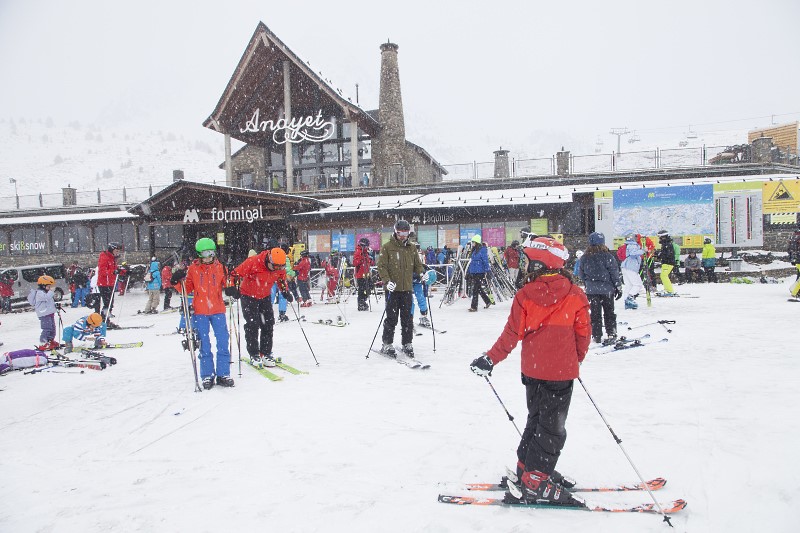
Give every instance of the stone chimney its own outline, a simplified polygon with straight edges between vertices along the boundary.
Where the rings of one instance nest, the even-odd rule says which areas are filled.
[[[77,204],[76,189],[71,187],[72,186],[68,184],[67,188],[62,188],[62,192],[63,204],[64,207],[69,206],[73,206]]]
[[[405,135],[404,118],[398,62],[398,45],[390,42],[380,45],[381,55],[381,66],[378,118],[382,129],[373,143],[373,184],[379,186],[391,184],[404,172]]]
[[[773,143],[771,137],[766,137],[762,135],[761,137],[754,139],[752,143],[753,149],[752,159],[754,163],[768,163],[772,161],[772,151]]]
[[[565,176],[569,174],[569,168],[570,152],[565,150],[562,145],[561,151],[557,152],[556,157],[556,171],[557,175],[561,176]]]
[[[506,178],[510,177],[510,171],[508,154],[509,150],[503,150],[501,146],[499,150],[494,152],[495,159],[494,164],[494,178]]]
[[[184,171],[182,170],[173,170],[173,182],[175,182],[180,181],[184,179]]]

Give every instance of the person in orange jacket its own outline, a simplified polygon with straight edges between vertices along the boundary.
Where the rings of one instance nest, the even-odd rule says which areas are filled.
[[[536,237],[523,250],[528,259],[528,271],[524,286],[515,295],[504,330],[490,350],[472,362],[470,370],[482,377],[490,376],[494,366],[505,359],[521,340],[522,381],[525,386],[528,411],[527,423],[517,450],[517,480],[510,480],[509,491],[512,496],[529,503],[544,501],[554,504],[581,505],[580,499],[565,489],[564,478],[554,470],[566,440],[565,426],[575,379],[579,378],[579,365],[585,358],[590,342],[591,330],[588,299],[584,291],[572,282],[572,274],[564,267],[569,255],[565,247],[551,237]]]
[[[276,247],[245,259],[241,264],[232,270],[231,275],[239,284],[238,289],[232,287],[225,293],[234,297],[241,297],[242,314],[246,322],[244,327],[245,333],[246,348],[253,364],[257,366],[275,366],[276,362],[272,354],[274,315],[271,295],[272,287],[276,282],[282,295],[290,304],[294,299],[286,284],[286,253],[280,248]]]
[[[193,305],[194,314],[192,325],[198,335],[200,342],[199,358],[200,362],[200,374],[204,389],[210,389],[216,384],[226,387],[234,387],[234,381],[230,376],[230,352],[228,348],[229,338],[225,314],[226,308],[222,296],[227,284],[227,276],[224,266],[216,259],[216,245],[211,238],[200,238],[195,245],[199,258],[193,261],[186,270],[177,269],[172,273],[171,283],[184,294],[193,293]],[[217,355],[215,372],[214,358],[211,352],[210,329],[213,329],[216,340]]]

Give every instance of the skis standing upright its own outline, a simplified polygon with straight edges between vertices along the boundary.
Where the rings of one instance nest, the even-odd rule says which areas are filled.
[[[190,352],[194,374],[196,387],[195,392],[202,392],[202,387],[200,386],[196,358],[196,334],[193,327],[187,295],[184,280],[180,281],[181,286],[182,304],[185,320],[185,324],[184,333],[185,337],[182,342],[184,349]]]

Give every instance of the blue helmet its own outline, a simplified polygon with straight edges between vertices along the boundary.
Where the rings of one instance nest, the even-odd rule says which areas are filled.
[[[594,232],[589,235],[588,241],[590,246],[603,245],[605,244],[605,237],[603,233],[598,232]]]

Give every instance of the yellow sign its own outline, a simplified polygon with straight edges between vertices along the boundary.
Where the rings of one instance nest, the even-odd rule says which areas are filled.
[[[219,246],[225,245],[225,234],[222,232],[218,232],[216,235],[216,244]]]
[[[797,212],[800,208],[800,181],[796,180],[781,180],[774,182],[767,181],[763,183],[762,195],[763,199],[763,214],[786,213]]]

